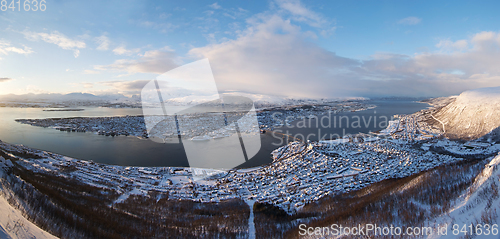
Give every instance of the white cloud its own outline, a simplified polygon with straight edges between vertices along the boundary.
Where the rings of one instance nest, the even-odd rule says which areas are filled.
[[[122,92],[134,92],[139,93],[145,85],[151,81],[152,80],[135,80],[131,81],[114,81],[100,82],[99,84],[105,85],[107,86],[111,86],[121,91]]]
[[[440,47],[452,47],[461,51],[441,51],[411,55],[405,55],[386,53],[378,53],[369,60],[358,60],[341,57],[306,40],[307,34],[298,27],[279,15],[261,15],[248,20],[249,27],[236,39],[193,49],[189,52],[192,57],[209,59],[219,88],[223,91],[233,90],[254,93],[299,97],[309,97],[374,96],[393,95],[398,96],[435,96],[457,94],[467,89],[500,85],[500,33],[490,32],[478,33],[467,40],[451,41],[442,41],[436,45]]]
[[[322,28],[329,24],[328,20],[322,15],[307,8],[298,0],[275,0],[278,7],[286,11],[292,15],[293,20],[300,22],[304,22],[314,27],[318,28]]]
[[[136,95],[134,96],[140,95],[142,89],[145,85],[151,81],[152,80],[126,80],[122,81],[110,81],[100,82],[96,83],[96,84],[108,87],[111,87],[103,92],[105,92],[109,94],[122,94],[130,97]]]
[[[440,48],[446,51],[454,51],[458,50],[459,51],[466,50],[468,46],[468,41],[466,40],[459,40],[454,42],[450,40],[446,39],[447,40],[441,40],[437,45],[436,43],[436,47]]]
[[[0,77],[0,82],[4,82],[14,80],[12,78],[4,77]]]
[[[155,29],[162,33],[166,33],[171,31],[179,27],[179,25],[172,24],[171,22],[156,22],[145,20],[139,20],[133,21],[132,19],[131,23],[133,23],[141,27],[150,28]]]
[[[30,47],[24,46],[22,47],[24,48],[13,47],[10,42],[2,40],[0,40],[0,54],[7,55],[8,55],[9,52],[11,52],[19,54],[26,55],[33,53],[33,52]]]
[[[474,35],[468,40],[460,40],[455,42],[449,41],[441,41],[438,45],[442,47],[453,47],[455,50],[451,51],[416,54],[415,56],[408,56],[394,55],[384,59],[376,59],[364,62],[362,75],[366,75],[377,76],[382,79],[394,79],[390,82],[396,83],[402,89],[414,90],[413,95],[417,95],[417,91],[429,94],[440,95],[456,94],[468,89],[496,86],[500,86],[500,70],[498,66],[500,63],[500,33],[492,32],[481,32]]]
[[[116,60],[113,64],[107,65],[100,65],[94,66],[94,70],[105,71],[111,71],[126,72],[130,74],[137,73],[157,73],[161,74],[178,66],[177,57],[175,53],[171,51],[159,50],[150,50],[152,51],[147,51],[137,59],[124,59]]]
[[[39,33],[27,31],[24,31],[25,38],[32,41],[36,41],[40,40],[57,45],[61,48],[67,50],[73,50],[75,58],[79,56],[80,51],[77,49],[82,49],[86,47],[85,42],[78,40],[71,39],[67,37],[63,34],[56,31],[51,32],[53,33],[47,33],[41,32]]]
[[[131,49],[127,49],[123,46],[116,47],[118,48],[113,49],[113,53],[117,55],[129,55],[136,54],[140,52],[140,50],[139,48]]]
[[[208,6],[211,8],[215,9],[219,9],[222,7],[216,2]]]
[[[398,21],[398,24],[409,25],[415,25],[419,24],[422,20],[422,19],[417,17],[411,16],[406,18],[405,18]]]
[[[109,46],[111,42],[107,36],[103,34],[104,35],[99,36],[94,39],[97,44],[99,44],[99,46],[95,49],[104,51],[109,49]]]
[[[304,34],[300,32],[300,28],[293,25],[288,21],[276,15],[261,16],[260,21],[254,18],[252,24],[246,32],[238,39],[190,50],[190,55],[201,58],[208,58],[212,67],[219,89],[223,91],[234,90],[267,94],[299,97],[326,95],[325,89],[330,89],[335,83],[335,76],[342,71],[349,71],[349,68],[358,65],[357,61],[338,56],[306,41]]]

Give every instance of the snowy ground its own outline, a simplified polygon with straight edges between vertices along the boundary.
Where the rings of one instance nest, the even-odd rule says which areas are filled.
[[[467,91],[458,96],[454,102],[446,106],[437,112],[434,116],[445,124],[447,137],[466,139],[474,139],[485,135],[500,126],[500,122],[498,119],[498,115],[500,115],[500,87],[494,87],[492,88],[486,88]]]
[[[459,162],[471,157],[485,158],[500,151],[500,145],[476,141],[462,142],[450,141],[442,137],[445,131],[433,121],[435,110],[429,109],[410,115],[399,116],[398,120],[391,123],[388,129],[377,135],[364,136],[359,140],[348,138],[338,140],[303,143],[293,142],[272,152],[273,163],[256,168],[245,170],[234,170],[201,180],[193,180],[194,169],[166,167],[158,168],[112,166],[74,159],[54,154],[0,142],[0,148],[9,152],[36,154],[43,159],[31,159],[10,155],[16,158],[19,166],[31,171],[54,174],[64,177],[73,178],[93,186],[114,190],[122,195],[115,203],[123,202],[131,195],[137,194],[147,196],[150,191],[169,193],[169,198],[207,202],[217,202],[234,198],[243,198],[249,205],[255,202],[263,202],[273,204],[291,214],[297,212],[307,204],[326,196],[358,190],[376,182],[392,178],[403,178],[435,167]],[[500,155],[493,159],[478,178],[468,194],[463,196],[461,204],[457,204],[456,208],[436,221],[436,223],[454,222],[467,223],[492,218],[497,222],[497,213],[484,215],[500,205],[499,198],[487,198],[480,192],[487,188],[498,188]]]
[[[0,211],[2,215],[0,218],[0,238],[21,238],[19,239],[34,238],[40,239],[47,238],[58,238],[44,231],[35,225],[31,222],[24,218],[20,211],[10,206],[8,202],[0,195]]]
[[[31,222],[26,219],[19,210],[16,209],[11,206],[0,193],[0,210],[1,214],[0,219],[0,238],[2,239],[6,238],[10,239],[21,238],[19,239],[34,238],[38,239],[51,238],[58,238],[44,231]],[[8,163],[0,156],[0,176],[1,178],[4,172],[3,169]]]
[[[500,212],[500,198],[498,192],[499,188],[500,170],[500,154],[492,159],[485,167],[481,174],[477,176],[474,183],[464,195],[462,195],[451,210],[440,217],[429,222],[434,228],[446,226],[447,235],[440,235],[436,232],[428,238],[453,238],[471,236],[481,238],[500,238],[500,234],[498,231],[498,226],[500,222],[498,215]],[[472,231],[468,226],[472,224]],[[481,229],[476,231],[476,228]],[[495,228],[497,229],[495,234]]]

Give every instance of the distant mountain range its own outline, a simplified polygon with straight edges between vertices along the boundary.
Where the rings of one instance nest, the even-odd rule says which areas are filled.
[[[77,105],[80,103],[86,103],[83,105],[89,105],[89,103],[97,103],[97,105],[103,103],[116,104],[139,105],[141,104],[140,96],[127,97],[127,96],[120,94],[97,95],[86,93],[78,93],[60,94],[56,93],[46,94],[31,94],[16,95],[12,94],[6,95],[0,95],[0,103],[33,104],[47,104],[70,103],[73,105]],[[357,100],[358,101],[367,100],[367,98],[359,97],[343,98],[321,99],[303,99],[256,94],[252,94],[239,92],[229,92],[222,95],[243,96],[248,97],[254,101],[256,108],[263,108],[276,106],[291,105],[318,104],[335,101]],[[207,96],[200,96],[183,92],[172,92],[165,95],[164,102],[168,104],[177,105],[195,105],[204,102]],[[207,98],[214,98],[211,96]]]
[[[52,102],[50,103],[57,102],[80,101],[119,101],[125,99],[132,99],[121,94],[97,95],[86,93],[78,93],[60,94],[56,93],[46,94],[37,94],[29,93],[31,94],[16,95],[12,94],[6,95],[0,95],[0,101],[5,102],[15,102],[36,103],[45,102],[43,103]]]

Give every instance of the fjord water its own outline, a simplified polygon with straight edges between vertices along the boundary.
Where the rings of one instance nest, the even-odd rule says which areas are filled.
[[[183,146],[179,144],[161,144],[145,139],[129,136],[107,137],[91,133],[63,132],[50,128],[43,128],[15,122],[15,119],[32,119],[78,117],[98,117],[136,115],[142,115],[142,110],[134,108],[116,108],[80,107],[85,111],[45,111],[39,108],[20,108],[0,107],[0,141],[16,144],[22,144],[28,147],[44,150],[75,158],[108,164],[146,167],[151,166],[189,166]],[[345,112],[334,115],[337,117],[346,116],[352,120],[356,116],[368,118],[373,117],[383,118],[384,115],[389,118],[396,114],[408,114],[416,112],[429,106],[428,105],[411,101],[381,100],[368,102],[378,107],[374,109],[355,112]],[[322,134],[335,134],[342,135],[346,133],[352,134],[361,132],[366,133],[382,129],[379,124],[374,126],[373,122],[367,127],[358,128],[354,127],[324,127],[314,124],[304,128],[296,127],[300,120],[289,125],[275,129],[285,133],[287,132],[293,136],[302,135],[306,136],[310,135],[310,140],[317,140],[318,128]],[[252,167],[272,162],[269,152],[287,143],[280,134],[267,133],[261,135],[262,149],[249,161],[241,165],[241,167]],[[203,147],[205,142],[199,140],[200,148],[207,150],[223,150],[223,148],[209,148]]]

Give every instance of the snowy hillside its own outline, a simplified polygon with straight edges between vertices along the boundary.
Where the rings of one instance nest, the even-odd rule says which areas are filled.
[[[57,238],[45,231],[44,231],[34,224],[26,219],[19,210],[11,206],[5,198],[0,194],[0,239],[9,238],[18,238],[22,239],[27,238],[35,238],[39,239],[50,238]],[[0,179],[4,173],[3,168],[10,164],[11,165],[10,161],[6,161],[3,157],[0,156]],[[1,186],[0,190],[2,190]]]
[[[436,228],[447,224],[447,230],[447,234],[441,233],[441,235],[434,234],[427,238],[456,238],[462,236],[466,238],[471,235],[470,228],[463,228],[463,225],[475,225],[473,231],[476,227],[480,230],[472,232],[479,238],[499,238],[498,226],[493,226],[499,224],[498,212],[500,212],[500,199],[498,190],[498,180],[500,177],[500,154],[490,161],[476,178],[473,184],[465,194],[458,199],[455,206],[447,213],[436,219],[433,219],[431,224]]]
[[[475,139],[483,136],[500,126],[500,87],[495,87],[493,88],[485,88],[467,91],[458,96],[454,102],[446,106],[437,112],[434,116],[439,120],[445,124],[446,134],[449,138],[469,139]]]

